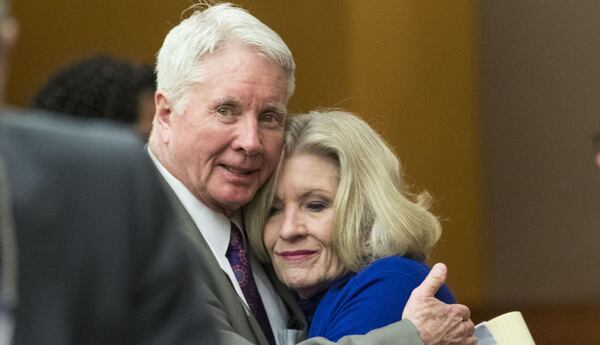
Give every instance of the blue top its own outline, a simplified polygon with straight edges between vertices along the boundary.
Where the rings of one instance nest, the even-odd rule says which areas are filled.
[[[308,319],[312,319],[308,337],[322,336],[334,342],[343,336],[357,334],[365,334],[372,330],[401,320],[403,310],[411,293],[424,279],[429,271],[428,266],[423,263],[403,257],[393,256],[376,260],[359,273],[348,273],[332,284],[330,288],[321,295],[311,299],[314,303],[319,302],[311,318],[310,302],[302,300],[300,304],[308,314]],[[444,303],[457,303],[448,288],[444,284],[435,296]]]

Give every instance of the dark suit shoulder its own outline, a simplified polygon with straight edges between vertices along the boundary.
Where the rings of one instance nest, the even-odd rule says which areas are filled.
[[[188,256],[189,251],[180,231],[177,220],[160,184],[154,167],[143,150],[143,143],[134,133],[120,126],[98,121],[84,121],[53,114],[13,111],[0,115],[0,154],[5,161],[17,239],[19,300],[16,317],[15,344],[188,344],[217,343],[197,282],[193,277]]]
[[[143,154],[143,143],[134,132],[124,127],[103,121],[88,121],[51,113],[14,110],[5,110],[0,117],[0,154],[7,160],[9,182],[13,187],[13,198],[15,204],[37,205],[51,214],[59,214],[59,207],[64,213],[66,208],[82,206],[82,200],[98,205],[105,203],[101,209],[107,211],[119,205],[118,201],[108,202],[116,196],[128,198],[132,195],[145,195],[156,192],[144,186],[153,184],[154,177],[147,155]],[[98,207],[86,209],[100,215]],[[46,205],[57,205],[51,208]],[[138,189],[139,193],[131,192]]]
[[[132,130],[122,125],[103,120],[89,120],[79,119],[60,114],[40,111],[29,111],[10,109],[5,111],[0,118],[3,129],[3,135],[6,135],[11,150],[26,151],[50,158],[54,161],[62,161],[66,159],[72,159],[74,163],[81,161],[81,157],[101,157],[105,155],[110,155],[112,160],[129,159],[132,155],[138,155],[143,147],[143,141]],[[86,159],[86,165],[92,162]]]

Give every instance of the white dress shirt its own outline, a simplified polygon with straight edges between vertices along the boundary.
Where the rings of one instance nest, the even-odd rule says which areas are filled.
[[[149,148],[148,149],[150,156],[160,173],[172,189],[190,215],[200,232],[208,244],[221,269],[226,273],[239,297],[247,307],[247,303],[226,255],[228,247],[232,221],[240,228],[243,229],[243,223],[239,212],[230,220],[223,214],[210,209],[198,199],[158,161]],[[285,333],[287,328],[288,314],[285,305],[274,289],[266,273],[260,265],[253,265],[252,269],[258,290],[262,300],[277,343],[281,345],[278,334]],[[249,307],[245,311],[249,313]]]

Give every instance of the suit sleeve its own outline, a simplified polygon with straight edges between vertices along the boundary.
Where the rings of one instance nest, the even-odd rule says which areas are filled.
[[[317,337],[306,340],[299,343],[301,345],[333,345],[337,344],[342,345],[423,345],[417,330],[410,321],[405,320],[374,330],[364,335],[354,335],[344,337],[335,342],[322,337]],[[235,331],[228,322],[228,318],[216,297],[206,288],[204,294],[207,298],[208,306],[210,314],[214,317],[215,327],[219,333],[221,344],[226,345],[256,345],[235,332]]]
[[[311,338],[300,343],[302,345],[331,345],[335,344],[344,345],[423,345],[418,332],[414,325],[409,320],[405,320],[391,324],[382,328],[376,329],[364,335],[358,335],[346,336],[340,339],[336,342],[330,341],[322,337]]]

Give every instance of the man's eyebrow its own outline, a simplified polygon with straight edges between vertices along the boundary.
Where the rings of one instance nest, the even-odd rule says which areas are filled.
[[[273,103],[269,103],[265,106],[265,110],[269,110],[277,112],[285,115],[287,112],[287,108],[283,105],[279,103],[271,102]]]
[[[231,97],[226,97],[216,100],[215,104],[218,105],[232,105],[237,107],[241,106],[241,101],[235,98]]]

